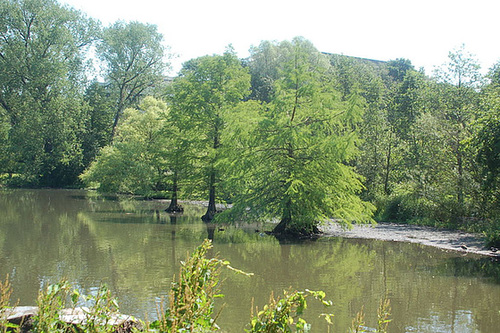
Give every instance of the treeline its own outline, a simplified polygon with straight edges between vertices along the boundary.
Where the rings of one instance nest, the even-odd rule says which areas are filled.
[[[134,22],[128,23],[118,22],[108,27],[102,27],[100,23],[75,10],[59,4],[54,0],[8,0],[0,2],[0,160],[1,172],[11,175],[16,175],[15,182],[22,185],[58,187],[76,184],[78,176],[95,157],[98,151],[111,142],[116,127],[125,108],[134,105],[146,94],[155,94],[154,89],[163,83],[167,52],[162,43],[162,36],[153,25]],[[96,68],[92,66],[95,61],[103,65]],[[103,77],[102,83],[93,77]]]
[[[249,59],[239,59],[230,47],[221,55],[206,56],[187,61],[172,83],[164,77],[169,55],[155,26],[134,22],[121,22],[105,27],[81,13],[50,0],[10,0],[0,3],[0,160],[0,167],[6,182],[26,186],[78,186],[80,181],[106,191],[155,195],[166,191],[173,198],[170,210],[178,210],[177,197],[210,199],[204,220],[212,220],[216,214],[216,202],[231,202],[234,208],[218,215],[220,219],[279,218],[276,232],[313,233],[319,221],[333,217],[343,221],[369,221],[373,218],[402,221],[412,220],[487,231],[500,239],[495,219],[499,212],[500,132],[500,64],[495,65],[486,77],[481,76],[478,62],[462,47],[450,52],[448,61],[430,77],[403,58],[384,62],[321,53],[308,41],[302,38],[279,42],[264,41],[251,49]],[[89,61],[98,59],[101,69],[98,75],[90,70]]]

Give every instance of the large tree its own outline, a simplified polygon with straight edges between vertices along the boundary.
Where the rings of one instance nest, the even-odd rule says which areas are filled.
[[[197,132],[197,137],[192,140],[192,144],[197,152],[198,165],[200,170],[198,179],[202,190],[208,192],[208,209],[202,220],[210,221],[214,218],[216,211],[217,190],[222,176],[222,171],[220,167],[221,149],[223,145],[221,138],[222,134],[226,129],[226,120],[229,113],[248,95],[250,86],[250,76],[230,47],[223,55],[206,56],[194,59],[185,63],[178,77],[173,83],[170,99],[173,114],[178,114],[174,117],[184,120],[184,126],[180,125],[181,129],[191,128]]]
[[[147,195],[165,188],[168,173],[167,150],[172,146],[168,134],[169,121],[168,116],[168,109],[165,103],[148,96],[141,103],[138,109],[129,108],[125,110],[122,121],[118,127],[116,137],[111,144],[103,148],[95,160],[81,177],[87,185],[96,187],[99,191],[106,192],[133,193]]]
[[[82,98],[85,75],[85,59],[87,49],[98,36],[98,25],[77,11],[62,6],[53,0],[10,0],[0,2],[0,103],[8,128],[7,149],[10,159],[5,172],[22,174],[25,182],[35,185],[59,186],[73,183],[82,167],[82,138],[85,127],[86,110]]]
[[[97,47],[98,55],[104,65],[104,78],[109,86],[115,105],[114,119],[112,126],[112,135],[114,135],[116,128],[124,110],[137,104],[146,94],[151,93],[151,89],[162,84],[165,79],[165,71],[168,67],[166,49],[163,45],[163,36],[157,30],[155,25],[133,22],[127,23],[120,21],[104,29],[102,40]]]
[[[268,104],[242,108],[233,117],[232,125],[237,133],[244,133],[240,140],[241,149],[234,155],[233,172],[242,176],[230,178],[239,184],[240,192],[234,198],[233,214],[242,217],[246,215],[280,219],[273,231],[276,235],[295,236],[309,235],[316,232],[318,223],[334,217],[342,223],[371,221],[372,206],[359,198],[358,194],[362,187],[361,178],[349,164],[357,152],[357,125],[360,121],[364,105],[362,99],[354,94],[342,102],[340,94],[335,91],[327,74],[329,63],[307,40],[296,38],[285,47],[290,51],[282,59],[279,66],[279,77],[273,85],[273,94]]]

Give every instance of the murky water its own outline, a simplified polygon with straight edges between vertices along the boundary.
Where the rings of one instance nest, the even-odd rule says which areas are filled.
[[[323,290],[335,304],[327,310],[310,299],[306,319],[313,324],[313,332],[327,332],[324,320],[317,317],[323,312],[335,313],[333,332],[346,332],[357,312],[364,307],[366,327],[375,328],[378,303],[386,296],[391,300],[392,312],[391,332],[498,332],[500,327],[500,264],[486,259],[471,257],[413,244],[334,238],[325,238],[298,244],[281,244],[274,238],[255,231],[255,226],[207,228],[199,218],[205,210],[198,206],[186,206],[185,215],[174,218],[164,213],[166,203],[100,197],[83,191],[55,190],[0,190],[0,280],[9,274],[14,290],[13,301],[19,299],[22,305],[33,305],[39,288],[64,278],[89,295],[102,283],[106,283],[118,299],[122,311],[143,318],[155,319],[157,302],[166,294],[180,261],[209,235],[213,237],[215,252],[238,268],[255,274],[252,278],[225,271],[222,291],[226,296],[218,301],[218,307],[224,306],[218,322],[225,332],[243,332],[250,315],[251,304],[263,306],[272,291],[277,295],[287,288]]]

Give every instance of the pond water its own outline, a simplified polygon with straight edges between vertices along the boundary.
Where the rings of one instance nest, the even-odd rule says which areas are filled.
[[[8,274],[14,289],[12,301],[19,300],[21,305],[34,305],[38,289],[65,278],[84,293],[91,294],[102,283],[106,283],[118,299],[121,311],[142,318],[155,319],[157,304],[166,293],[181,261],[209,236],[213,238],[214,252],[241,270],[254,273],[253,278],[224,271],[222,289],[225,298],[217,300],[217,306],[223,308],[218,322],[224,332],[243,332],[250,315],[252,301],[261,308],[273,290],[277,296],[285,289],[304,290],[323,290],[334,305],[327,310],[310,299],[306,319],[313,324],[313,332],[326,332],[327,328],[320,314],[328,311],[335,314],[333,332],[347,332],[353,317],[364,307],[366,327],[375,327],[378,304],[386,295],[391,301],[392,312],[390,332],[498,332],[500,325],[500,264],[485,258],[467,256],[413,244],[327,237],[298,244],[281,244],[274,238],[256,231],[256,226],[246,225],[238,227],[227,226],[210,229],[200,220],[204,207],[186,204],[184,216],[171,217],[163,211],[167,206],[166,202],[133,200],[129,198],[103,197],[90,192],[74,190],[4,190],[0,192],[0,281]]]

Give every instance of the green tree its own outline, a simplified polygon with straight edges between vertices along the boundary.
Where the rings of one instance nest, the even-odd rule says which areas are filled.
[[[317,224],[330,218],[337,218],[343,223],[371,221],[372,205],[362,201],[357,195],[362,188],[361,178],[349,164],[356,154],[357,133],[356,128],[361,119],[364,103],[358,95],[352,95],[344,102],[333,88],[326,74],[329,67],[328,61],[314,47],[310,42],[301,38],[296,38],[287,45],[291,51],[279,65],[280,77],[275,82],[271,102],[261,107],[243,108],[232,116],[238,120],[232,123],[237,133],[249,133],[242,137],[240,153],[234,155],[233,172],[245,178],[232,177],[236,182],[238,178],[240,191],[234,198],[234,207],[226,214],[238,216],[256,216],[260,218],[280,218],[280,223],[272,230],[276,235],[291,236],[309,235],[317,231]]]
[[[105,66],[104,71],[104,77],[109,86],[110,92],[115,104],[115,110],[112,128],[113,137],[123,112],[126,108],[135,106],[147,94],[151,94],[151,89],[162,84],[165,78],[165,71],[168,67],[166,60],[167,53],[163,43],[163,36],[157,30],[157,26],[135,22],[127,23],[120,21],[104,29],[103,38],[97,48],[97,54]]]
[[[223,171],[220,167],[221,149],[224,144],[221,140],[221,135],[226,129],[226,120],[229,113],[248,95],[250,86],[250,76],[237,57],[232,49],[228,49],[223,55],[206,56],[191,60],[184,64],[179,76],[173,83],[170,99],[173,114],[179,119],[183,119],[184,125],[179,125],[182,130],[193,130],[198,133],[191,143],[197,152],[198,177],[197,178],[202,190],[208,192],[209,202],[207,212],[202,218],[206,221],[211,221],[216,213],[217,189],[221,180]]]
[[[272,96],[274,83],[279,77],[279,66],[283,56],[288,52],[287,48],[289,44],[269,41],[263,41],[257,46],[252,46],[250,50],[250,57],[247,63],[251,76],[251,93],[249,97],[252,99],[265,102],[269,102]]]
[[[387,96],[387,120],[391,133],[390,137],[391,141],[387,158],[386,170],[384,180],[384,191],[386,195],[391,194],[391,188],[396,184],[407,181],[409,178],[418,179],[417,171],[420,159],[419,143],[415,133],[417,121],[426,108],[425,101],[428,85],[424,76],[422,73],[409,68],[399,82],[395,81]],[[397,71],[397,77],[401,77],[402,73]],[[389,172],[393,175],[391,178]]]
[[[473,158],[467,148],[466,141],[471,138],[471,124],[475,119],[478,110],[479,96],[478,90],[483,82],[482,77],[479,71],[480,67],[473,55],[466,51],[463,45],[449,54],[449,62],[436,71],[436,77],[441,84],[437,88],[443,99],[441,114],[437,115],[443,122],[443,129],[446,133],[445,148],[448,152],[453,173],[450,185],[455,191],[454,210],[455,217],[463,217],[471,201],[467,202],[466,197],[470,197],[470,186],[473,182],[471,175],[471,169],[474,165]]]
[[[339,91],[344,101],[354,94],[362,95],[366,103],[366,110],[363,115],[363,120],[360,128],[362,140],[359,145],[360,153],[355,162],[356,168],[364,178],[365,189],[362,195],[366,199],[376,203],[388,188],[387,183],[393,167],[394,151],[394,136],[387,119],[386,97],[388,90],[383,79],[386,70],[385,65],[379,62],[366,59],[355,58],[341,55],[329,55],[332,68],[333,82],[335,89]]]
[[[22,174],[24,182],[34,185],[57,186],[72,184],[82,167],[82,144],[81,139],[85,130],[85,105],[81,97],[85,78],[85,63],[86,51],[98,36],[98,25],[79,12],[59,5],[55,0],[10,0],[0,2],[0,105],[9,124],[7,143],[10,160],[8,172]]]
[[[474,121],[478,112],[481,78],[478,71],[479,67],[473,57],[462,47],[449,53],[449,62],[438,69],[434,80],[426,79],[422,73],[411,70],[407,71],[401,83],[395,86],[388,104],[388,119],[396,137],[399,150],[399,163],[395,165],[394,172],[396,176],[385,210],[386,218],[401,220],[425,219],[440,223],[456,223],[473,212],[475,186],[474,171],[477,167],[469,143],[471,138]]]
[[[475,129],[474,138],[471,143],[476,150],[475,155],[479,164],[477,178],[481,188],[478,199],[478,204],[483,216],[490,217],[495,217],[500,207],[500,194],[499,190],[500,178],[500,62],[490,70],[488,77],[491,82],[481,91],[481,115],[476,124]]]
[[[84,158],[83,162],[84,166],[88,166],[91,163],[102,148],[111,143],[110,138],[111,138],[112,126],[115,113],[113,100],[110,97],[110,93],[105,84],[94,80],[87,88],[84,95],[84,101],[88,104],[86,120],[86,130],[83,139],[83,144]]]
[[[116,136],[112,144],[103,148],[97,158],[81,176],[82,179],[86,184],[96,186],[99,191],[106,192],[133,193],[149,195],[154,191],[165,188],[167,177],[168,167],[165,158],[165,152],[170,146],[169,139],[165,132],[168,125],[168,109],[165,103],[148,96],[140,103],[139,110],[130,108],[126,109],[121,123],[118,127]]]

